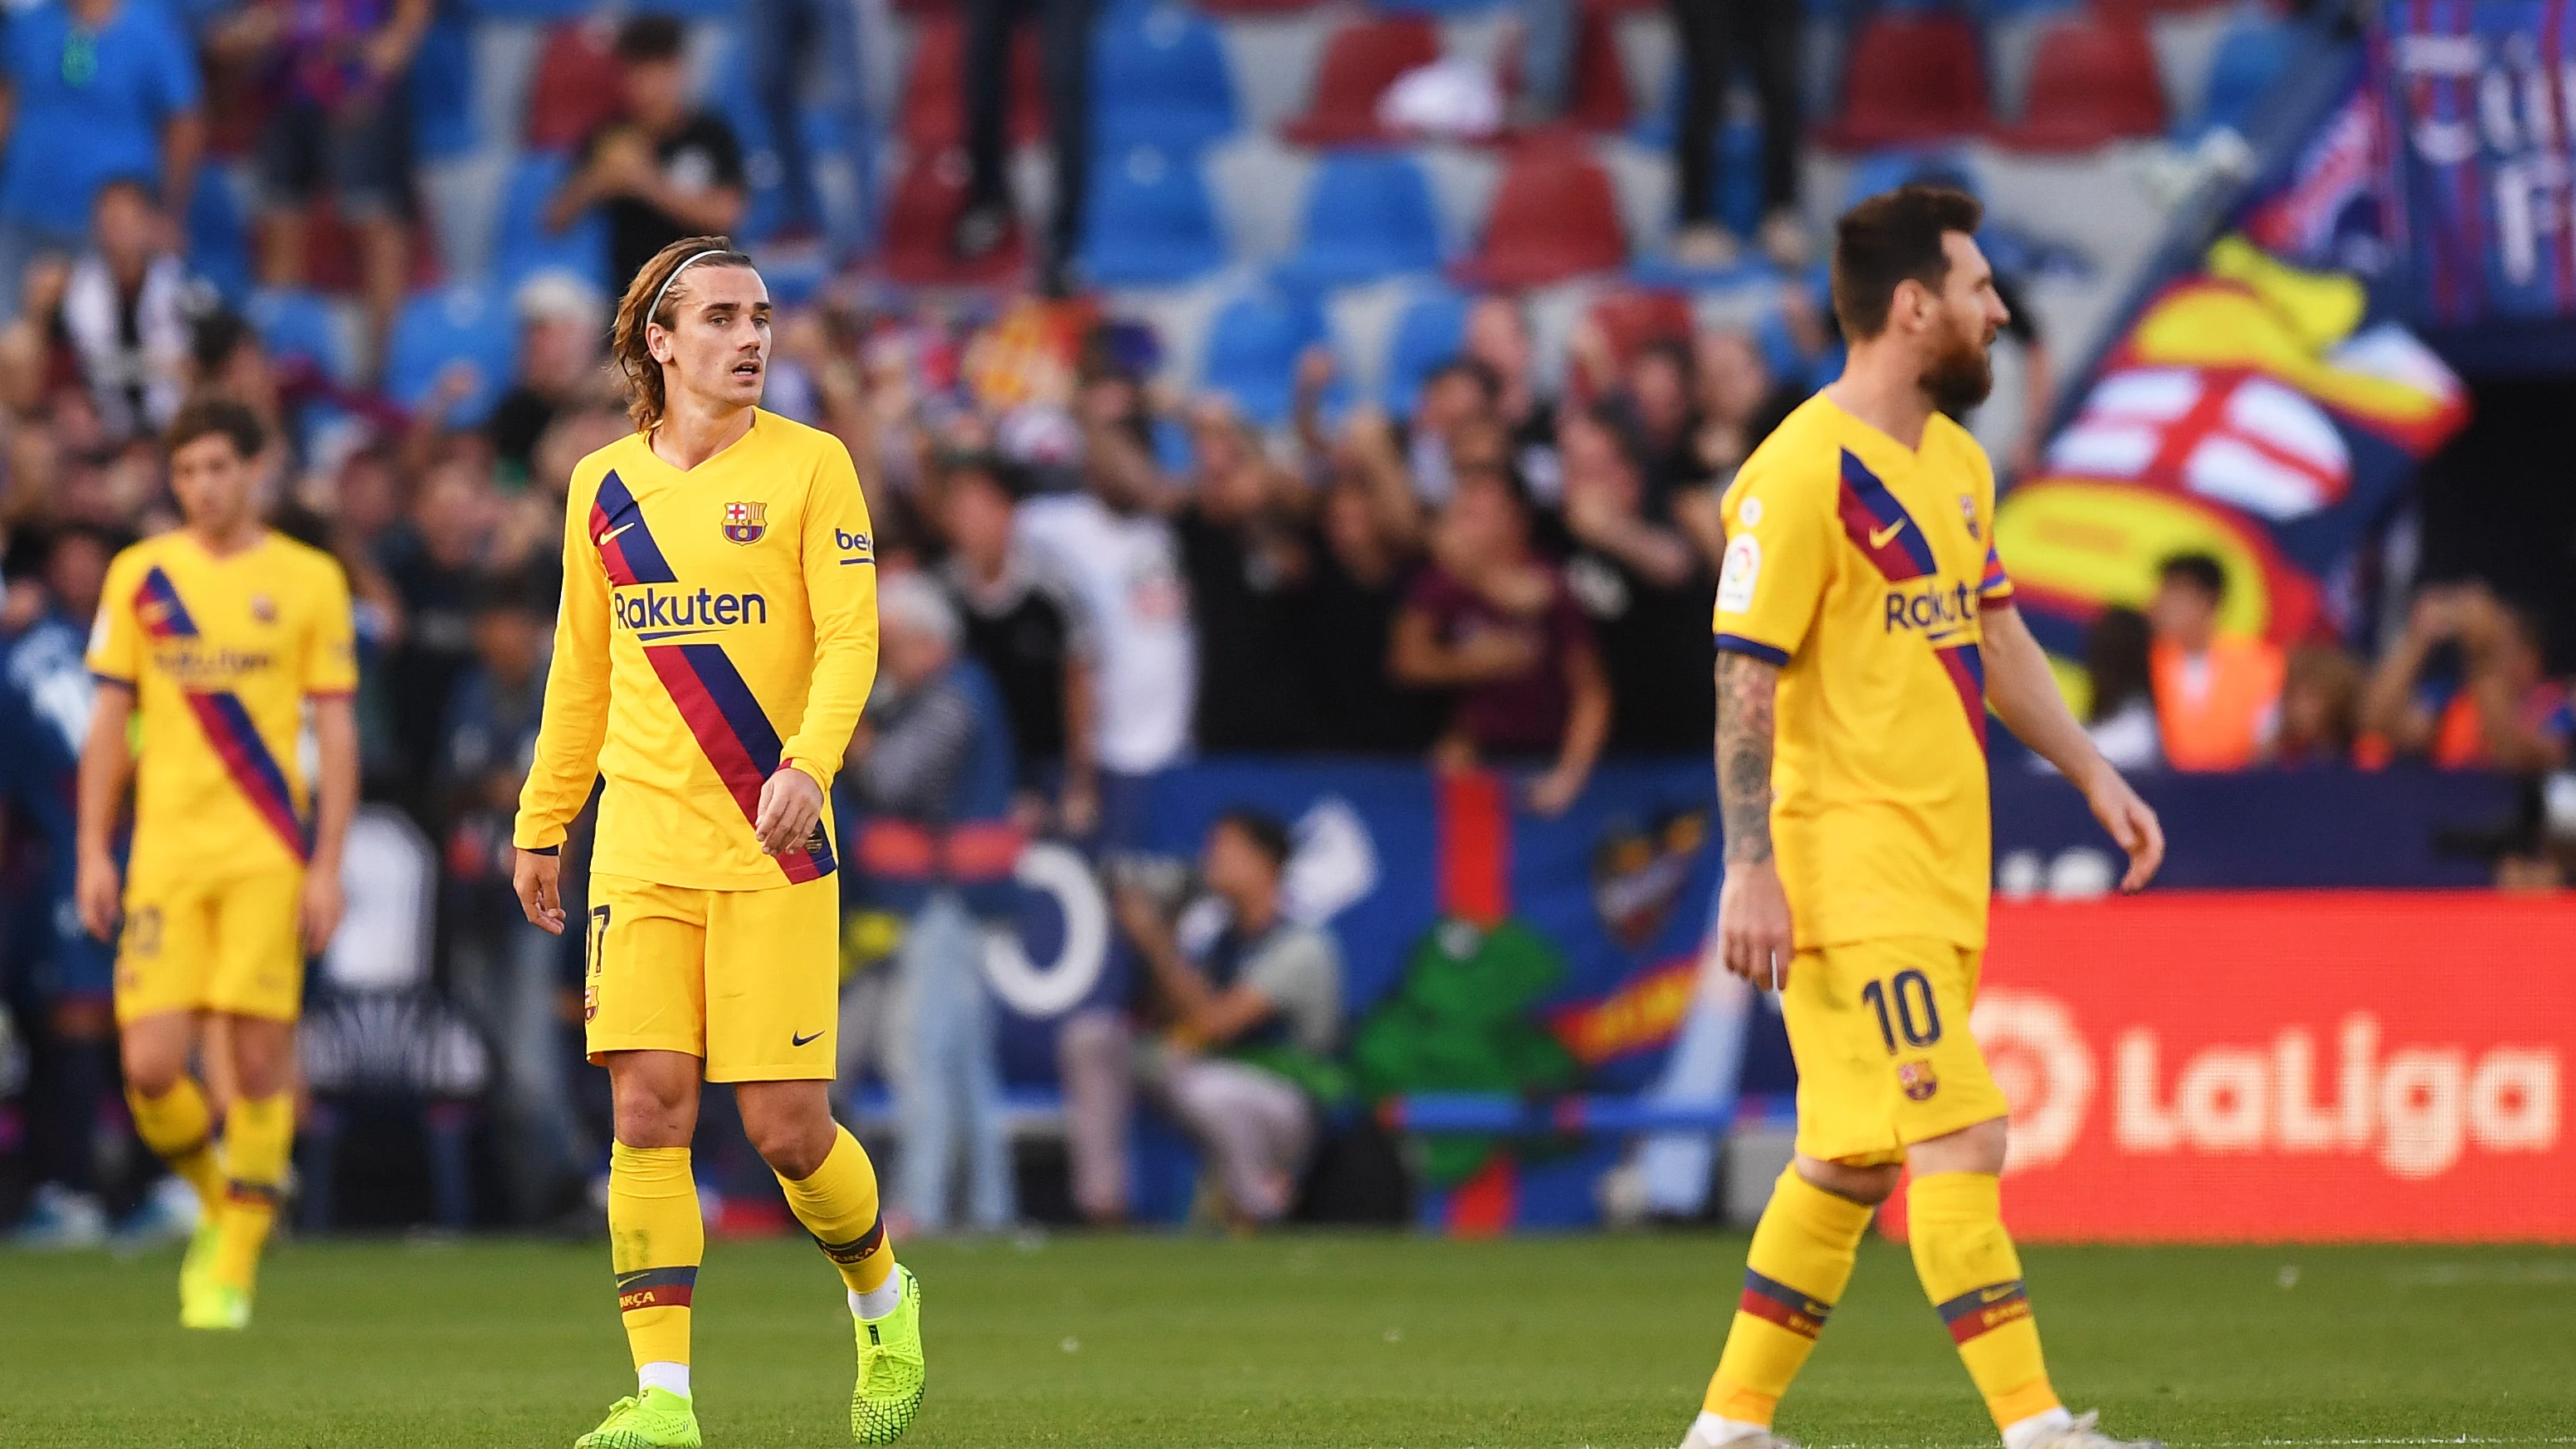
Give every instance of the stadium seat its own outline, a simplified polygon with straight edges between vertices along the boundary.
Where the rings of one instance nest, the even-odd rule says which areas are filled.
[[[450,365],[461,363],[473,367],[477,380],[471,392],[447,414],[450,425],[473,428],[484,421],[508,386],[515,367],[517,334],[506,299],[485,288],[463,285],[417,294],[406,303],[393,327],[387,353],[386,386],[393,401],[410,410],[425,403]]]
[[[244,315],[256,330],[266,351],[276,360],[304,360],[333,377],[345,376],[347,364],[342,335],[329,303],[314,292],[292,289],[264,288],[249,296]]]
[[[1203,390],[1228,397],[1243,418],[1265,428],[1286,422],[1291,411],[1297,358],[1310,346],[1328,340],[1329,332],[1320,307],[1310,298],[1267,290],[1235,299],[1220,309],[1211,325],[1205,348],[1201,380]]]
[[[610,34],[603,26],[584,24],[556,26],[548,35],[531,86],[525,145],[538,150],[569,150],[582,144],[592,133],[616,117],[621,107],[618,68],[609,50]]]
[[[1399,16],[1355,23],[1342,28],[1331,37],[1317,71],[1307,111],[1281,128],[1286,139],[1299,144],[1320,147],[1378,142],[1389,139],[1376,118],[1377,103],[1386,90],[1405,73],[1440,58],[1440,39],[1432,21],[1419,16]]]
[[[1470,301],[1457,292],[1444,288],[1412,301],[1398,317],[1389,338],[1380,391],[1380,402],[1390,416],[1403,417],[1410,415],[1421,386],[1433,370],[1461,353]]]
[[[1843,151],[1926,144],[1983,133],[1992,125],[1988,86],[1978,35],[1966,19],[1948,12],[1884,12],[1867,21],[1853,40],[1844,78],[1842,112],[1817,133],[1820,143]]]
[[[1697,327],[1688,297],[1679,292],[1660,288],[1614,292],[1593,303],[1588,317],[1607,345],[1613,364],[1623,368],[1649,342],[1674,341],[1689,344]]]
[[[1222,266],[1226,258],[1210,195],[1195,158],[1150,146],[1136,146],[1121,152],[1103,151],[1096,157],[1078,252],[1082,269],[1089,280],[1103,286],[1156,286],[1186,281]]]
[[[699,22],[731,22],[740,18],[743,0],[629,0],[628,9],[631,13],[667,14],[686,21]]]
[[[248,233],[238,196],[223,164],[200,165],[185,222],[189,268],[214,286],[218,293],[236,306],[251,293],[254,273]]]
[[[496,245],[493,250],[496,275],[505,291],[529,274],[543,270],[566,270],[578,274],[611,295],[617,290],[608,276],[608,249],[605,218],[594,208],[561,232],[549,232],[544,223],[549,201],[570,173],[570,159],[561,153],[524,154],[512,167],[504,186]]]
[[[1597,7],[1585,6],[1579,13],[1576,45],[1562,125],[1593,132],[1617,131],[1630,126],[1633,103],[1625,68],[1614,32],[1614,16]],[[1507,93],[1518,94],[1526,84],[1527,64],[1525,34],[1511,44],[1502,61],[1500,82]],[[1681,69],[1676,65],[1674,78],[1678,81]],[[1663,139],[1669,143],[1670,131],[1666,128]]]
[[[1507,160],[1477,252],[1460,269],[1467,278],[1480,285],[1509,288],[1543,285],[1586,273],[1614,269],[1624,262],[1627,250],[1612,184],[1606,173],[1577,143],[1544,139],[1515,148]]]
[[[463,10],[474,19],[548,22],[581,19],[596,8],[592,0],[466,0]]]
[[[1190,152],[1233,132],[1238,126],[1237,107],[1222,42],[1215,25],[1187,8],[1160,0],[1123,0],[1100,18],[1094,30],[1090,80],[1096,144],[1111,151],[1142,143]]]
[[[451,18],[436,22],[424,33],[413,59],[411,74],[412,143],[420,160],[439,161],[467,155],[478,145],[474,106],[474,80],[470,32],[466,26]]]
[[[957,260],[950,248],[950,233],[965,204],[968,178],[962,154],[953,149],[942,152],[914,152],[886,202],[881,262],[891,280],[914,286],[1005,286],[1026,270],[1024,230],[1015,222],[1003,244],[972,264]]]
[[[1418,161],[1400,152],[1353,151],[1331,155],[1318,167],[1307,195],[1300,245],[1280,266],[1281,276],[1309,285],[1326,287],[1371,281],[1401,273],[1436,269],[1441,263],[1441,243],[1431,186]]]
[[[2137,20],[2084,15],[2054,24],[2042,37],[2033,62],[2027,103],[2022,121],[1998,134],[1998,142],[2014,149],[2057,152],[2087,150],[2117,139],[2163,134],[2167,115],[2154,52],[2143,24]]]
[[[962,21],[951,12],[926,18],[916,27],[899,125],[900,139],[917,151],[963,145],[966,134],[963,76],[965,35]],[[1034,27],[1015,27],[1010,54],[1009,90],[1005,102],[1005,135],[1012,145],[1032,144],[1046,135],[1043,57]]]
[[[2288,69],[2296,53],[2296,33],[2286,24],[2268,19],[2239,22],[2223,35],[2214,55],[2199,115],[2185,130],[2183,139],[2191,139],[2222,126],[2247,134],[2276,82]]]

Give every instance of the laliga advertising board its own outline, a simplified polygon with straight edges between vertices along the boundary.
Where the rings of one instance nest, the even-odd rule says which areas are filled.
[[[2463,892],[2175,893],[2089,903],[1996,903],[1974,1028],[2013,1107],[2013,1149],[2004,1209],[2015,1234],[2059,1240],[2576,1240],[2576,1136],[2569,1133],[2569,1053],[2576,1048],[2576,899]],[[1901,1232],[1901,1209],[1882,1219]]]

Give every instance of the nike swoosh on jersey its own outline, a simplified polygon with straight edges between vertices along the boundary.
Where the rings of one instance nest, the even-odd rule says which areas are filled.
[[[1881,529],[1873,529],[1869,536],[1870,545],[1874,549],[1883,547],[1904,528],[1906,520],[1900,519]]]
[[[791,1035],[791,1046],[799,1048],[820,1038],[825,1033],[819,1030],[813,1034]]]
[[[604,545],[637,526],[635,522],[628,522],[599,535],[595,540],[595,545]]]

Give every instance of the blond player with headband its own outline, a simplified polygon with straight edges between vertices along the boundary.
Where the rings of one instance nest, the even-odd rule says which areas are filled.
[[[696,237],[667,246],[633,279],[616,316],[612,350],[629,386],[635,432],[581,460],[572,477],[564,546],[564,593],[540,732],[515,827],[517,893],[531,921],[560,934],[559,849],[596,776],[604,778],[588,897],[584,1010],[589,1060],[609,1069],[615,1111],[609,1210],[616,1292],[640,1384],[576,1449],[650,1449],[701,1445],[690,1376],[690,1316],[704,1237],[689,1156],[702,1080],[732,1083],[746,1132],[846,1284],[859,1348],[851,1427],[859,1444],[893,1443],[914,1419],[925,1385],[917,1282],[893,1260],[869,1157],[830,1114],[826,1090],[836,1068],[838,855],[824,800],[870,689],[877,661],[876,579],[869,519],[850,458],[836,438],[759,409],[771,343],[771,302],[751,259],[720,238]]]

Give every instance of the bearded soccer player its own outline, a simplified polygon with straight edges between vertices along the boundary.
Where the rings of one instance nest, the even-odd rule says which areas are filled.
[[[1839,222],[1831,293],[1851,351],[1843,377],[1797,409],[1746,463],[1721,503],[1728,539],[1716,602],[1717,764],[1727,859],[1717,924],[1726,969],[1780,993],[1799,1074],[1797,1149],[1755,1231],[1738,1311],[1686,1449],[1781,1449],[1773,1414],[1844,1290],[1871,1215],[1910,1167],[1909,1239],[1919,1278],[2010,1449],[2135,1449],[2066,1410],[2051,1386],[2015,1248],[2000,1218],[1998,1183],[2007,1145],[2007,1107],[1967,1026],[1986,935],[1990,849],[1985,734],[1988,709],[2074,783],[2130,861],[2123,889],[2143,887],[2164,851],[2158,819],[2099,754],[2063,704],[1992,542],[1994,487],[1988,459],[1953,416],[1983,400],[1992,382],[1987,350],[2006,314],[1976,241],[1980,204],[1960,191],[1912,186],[1866,200]]]
[[[139,1135],[197,1192],[203,1211],[180,1274],[181,1322],[189,1328],[241,1330],[249,1324],[256,1267],[273,1221],[293,1141],[291,1071],[305,957],[326,944],[342,916],[341,855],[357,794],[353,629],[347,581],[333,558],[268,529],[255,510],[253,461],[265,445],[260,421],[238,403],[210,400],[183,408],[166,435],[171,482],[186,524],[121,551],[107,572],[87,661],[99,685],[79,768],[75,896],[85,927],[105,940],[123,919],[113,986],[128,1100]],[[200,1025],[213,1015],[227,1020],[206,1046],[226,1052],[233,1095],[224,1112],[219,1158],[210,1096],[189,1068]],[[129,868],[122,882],[111,845],[129,776],[136,794]],[[308,705],[320,774],[309,792],[298,762]]]
[[[849,455],[836,438],[759,409],[771,343],[771,300],[750,259],[717,237],[669,245],[632,282],[612,335],[637,430],[582,460],[572,476],[564,549],[564,592],[538,741],[515,827],[517,893],[531,921],[560,934],[559,848],[598,777],[605,777],[589,879],[584,1002],[589,1059],[610,1072],[614,1119],[609,1208],[615,1291],[640,1384],[576,1449],[650,1449],[701,1444],[690,1379],[690,1317],[704,1239],[690,1155],[702,1080],[733,1083],[744,1128],[780,1180],[789,1205],[841,1272],[855,1319],[859,1369],[850,1418],[858,1443],[893,1443],[915,1417],[925,1384],[917,1283],[892,1258],[870,1159],[830,1114],[826,1091],[836,1066],[839,886],[824,797],[872,686],[878,641],[870,522]]]

